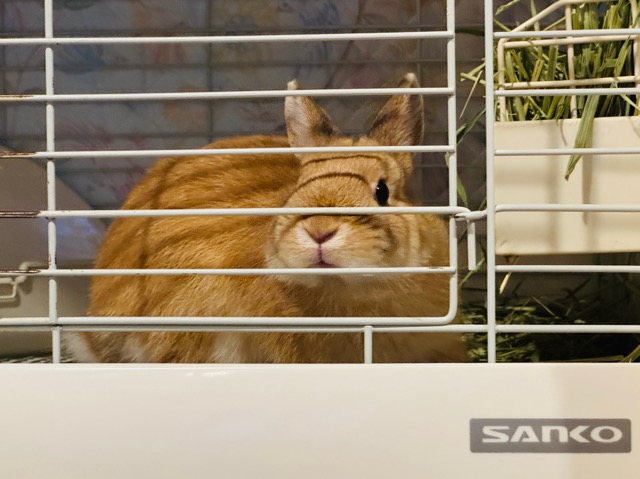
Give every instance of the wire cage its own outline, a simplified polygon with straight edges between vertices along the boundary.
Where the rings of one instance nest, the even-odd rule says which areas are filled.
[[[501,198],[501,160],[518,161],[544,154],[559,162],[573,154],[624,156],[625,165],[636,163],[640,151],[636,144],[607,146],[546,144],[503,146],[496,130],[509,98],[566,94],[574,117],[579,95],[608,94],[570,77],[545,83],[506,81],[503,48],[527,48],[561,44],[572,60],[575,45],[602,36],[599,31],[575,29],[568,19],[565,32],[524,30],[560,7],[570,18],[574,4],[597,3],[560,0],[526,23],[527,9],[517,2],[405,0],[316,1],[200,0],[179,3],[160,0],[7,0],[0,4],[0,90],[0,358],[0,381],[7,392],[2,421],[7,432],[0,444],[0,471],[7,477],[405,477],[540,477],[569,478],[636,477],[638,458],[631,439],[639,434],[640,416],[634,398],[640,390],[640,371],[634,362],[640,333],[637,272],[633,247],[546,251],[506,248],[500,218],[515,214],[527,226],[534,214],[621,214],[626,222],[636,222],[640,209],[633,203],[508,200]],[[98,269],[91,266],[106,230],[114,218],[192,216],[274,216],[286,214],[440,214],[448,219],[448,263],[437,267],[341,268],[340,274],[439,274],[450,278],[449,312],[437,317],[92,317],[86,314],[89,279],[101,275],[309,275],[309,269]],[[424,206],[365,208],[239,208],[184,210],[120,210],[129,192],[158,157],[198,157],[212,140],[247,134],[284,134],[283,102],[286,96],[313,96],[349,135],[360,135],[387,96],[407,91],[395,86],[406,72],[416,73],[425,105],[425,141],[416,146],[213,149],[208,154],[413,152],[415,165],[410,188]],[[362,365],[270,365],[74,364],[63,348],[64,335],[80,331],[332,332],[362,334]],[[471,361],[485,364],[373,364],[375,336],[397,332],[465,334]],[[615,94],[638,95],[638,25],[633,23],[623,31],[610,32],[618,42],[633,39],[634,75],[593,80],[596,85],[615,83]],[[486,71],[484,91],[458,77],[482,62]],[[505,8],[512,30],[494,32],[494,15]],[[286,90],[287,81],[297,78],[304,90]],[[536,230],[559,227],[557,217]],[[332,269],[316,269],[314,275],[336,274]],[[587,220],[583,237],[594,234]]]

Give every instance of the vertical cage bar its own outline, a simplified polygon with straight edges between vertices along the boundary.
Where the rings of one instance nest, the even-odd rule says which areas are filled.
[[[205,46],[207,50],[207,83],[208,91],[214,91],[213,73],[214,69],[214,47],[213,43],[209,43]],[[208,129],[209,141],[213,141],[215,124],[215,112],[214,108],[215,102],[207,102],[208,114]],[[207,2],[208,32],[214,32],[214,23],[213,19],[214,17],[213,4],[215,0],[210,0]]]
[[[634,72],[636,79],[636,86],[639,87],[640,85],[640,35],[635,35],[633,43]],[[631,6],[631,14],[634,21],[630,24],[632,28],[637,28],[639,24],[638,9],[638,5],[636,0],[631,0],[630,4]],[[636,97],[636,102],[640,102],[640,93]],[[636,109],[635,114],[637,115],[639,114]]]
[[[574,45],[571,43],[567,45],[567,67],[570,82],[575,82],[575,61],[574,63],[575,50]],[[568,4],[565,8],[565,27],[568,31],[572,29],[572,17],[571,19],[573,5]],[[577,118],[578,114],[577,103],[577,98],[575,95],[571,95],[570,100],[570,112],[572,118]],[[575,89],[575,84],[570,87]]]
[[[52,357],[54,363],[61,363],[61,327],[57,326],[52,329]]]
[[[422,85],[422,67],[421,69],[423,52],[422,49],[422,39],[416,39],[417,45],[417,51],[416,53],[417,57],[416,62],[416,73],[418,80],[419,84]],[[422,25],[422,10],[421,6],[422,0],[416,0],[416,6],[417,22],[418,26]]]
[[[476,270],[477,263],[476,248],[476,226],[475,221],[467,221],[467,244],[468,266],[468,270],[472,271]]]
[[[363,346],[364,352],[364,364],[373,364],[373,327],[369,325],[364,327],[363,333],[364,347]]]
[[[486,83],[485,90],[486,112],[486,175],[487,233],[487,256],[486,260],[487,270],[487,296],[486,300],[487,312],[487,362],[492,363],[496,362],[496,267],[495,244],[495,208],[494,185],[494,133],[495,111],[494,78],[493,74],[494,68],[494,61],[493,50],[494,40],[493,21],[494,15],[493,0],[485,0],[484,9],[485,39],[485,77]]]
[[[456,85],[455,20],[455,0],[447,0],[446,7],[446,30],[452,35],[447,41],[446,57],[447,65],[447,87],[452,91],[447,100],[447,125],[448,145],[455,150],[448,155],[448,174],[449,206],[453,207],[457,206],[457,117],[455,89]],[[455,273],[451,276],[449,292],[450,298],[450,310],[458,307],[458,265],[457,222],[453,216],[449,221],[449,264],[455,268]]]
[[[447,32],[453,35],[447,42],[447,86],[453,93],[448,96],[447,113],[448,120],[447,124],[448,144],[450,147],[454,148],[454,152],[450,153],[449,158],[449,206],[453,207],[457,206],[457,126],[456,96],[455,92],[456,86],[456,67],[455,63],[456,57],[455,50],[456,46],[455,41],[455,0],[447,0]]]
[[[47,208],[50,212],[56,209],[56,168],[55,161],[49,158],[46,165],[47,185]],[[55,110],[52,102],[47,102],[45,123],[46,127],[46,147],[48,152],[55,152]],[[57,269],[56,219],[48,218],[48,267],[52,270]],[[47,95],[54,95],[54,84],[55,80],[54,73],[54,54],[52,46],[48,46],[45,50],[45,90]],[[52,275],[49,279],[49,319],[52,324],[56,324],[58,317],[57,305],[58,301],[58,285],[56,277]],[[53,38],[53,0],[44,0],[44,28],[45,38]],[[52,328],[52,361],[58,364],[61,360],[61,345],[59,328]]]
[[[8,93],[7,82],[7,76],[8,70],[6,69],[7,61],[7,56],[6,51],[8,47],[4,46],[0,46],[0,65],[1,69],[0,86],[3,95],[4,94]],[[8,108],[1,108],[0,116],[3,127],[0,131],[0,135],[6,139],[8,136]],[[7,7],[4,2],[0,2],[0,25],[5,28],[4,22],[6,22],[6,17]]]
[[[505,83],[505,44],[508,39],[500,39],[497,43],[496,52],[498,72],[497,70],[498,82],[498,88],[502,90]],[[500,121],[507,121],[508,117],[507,112],[507,98],[501,95],[498,99],[498,111],[500,115]],[[485,60],[485,75],[487,74],[489,66]],[[493,56],[491,62],[493,65]],[[485,31],[485,39],[487,34]]]

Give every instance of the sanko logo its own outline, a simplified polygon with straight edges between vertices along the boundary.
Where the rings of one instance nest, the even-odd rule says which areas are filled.
[[[627,419],[471,419],[470,426],[471,452],[514,453],[627,453],[631,451],[631,422]]]

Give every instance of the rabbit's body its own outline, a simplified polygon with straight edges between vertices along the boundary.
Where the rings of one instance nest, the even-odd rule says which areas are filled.
[[[96,262],[96,268],[239,268],[339,266],[442,266],[448,264],[448,230],[443,220],[431,215],[379,215],[374,217],[342,216],[200,216],[117,219],[110,228]],[[93,278],[90,316],[142,316],[317,317],[442,316],[449,310],[449,276],[445,274],[383,275],[236,276],[222,275],[120,276],[101,276]],[[376,206],[367,189],[383,174],[390,187],[389,205],[408,205],[402,188],[406,165],[391,155],[350,153],[298,156],[290,155],[222,155],[160,159],[130,194],[123,209],[166,209],[325,206]],[[77,360],[95,362],[361,362],[363,357],[362,333],[194,332],[110,332],[106,333],[75,333],[69,337],[66,344]],[[464,360],[465,352],[461,336],[451,333],[374,333],[374,362],[423,362]],[[289,124],[289,137],[255,136],[228,139],[211,144],[210,148],[287,147],[301,139]],[[378,144],[367,137],[358,140],[334,139],[331,144],[349,145]],[[315,113],[312,103],[305,99],[301,107]],[[319,136],[331,133],[321,124]]]

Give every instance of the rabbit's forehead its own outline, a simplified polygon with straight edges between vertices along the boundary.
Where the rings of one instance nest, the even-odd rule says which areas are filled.
[[[312,178],[321,175],[346,173],[344,174],[355,174],[365,178],[369,183],[377,183],[381,178],[391,182],[399,179],[400,172],[395,160],[388,156],[376,153],[369,154],[324,156],[322,157],[313,157],[305,159],[302,166],[299,181],[300,184],[308,181]]]

